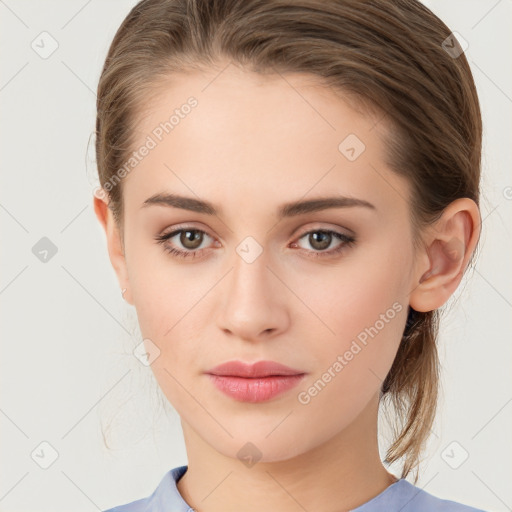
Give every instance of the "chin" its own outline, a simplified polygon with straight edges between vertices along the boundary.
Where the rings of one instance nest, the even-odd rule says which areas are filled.
[[[289,433],[283,430],[279,436],[276,431],[269,436],[267,430],[261,434],[254,432],[248,431],[243,435],[228,439],[224,438],[222,443],[218,443],[219,439],[205,439],[208,443],[224,456],[239,460],[249,468],[258,463],[275,463],[289,460],[306,452],[309,448],[304,445],[305,439],[298,433]],[[297,440],[300,440],[300,444],[297,444]]]

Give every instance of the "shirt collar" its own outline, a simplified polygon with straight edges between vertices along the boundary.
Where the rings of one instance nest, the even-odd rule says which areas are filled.
[[[172,469],[166,473],[153,493],[148,499],[147,505],[144,509],[144,512],[164,511],[181,512],[191,512],[192,508],[184,499],[181,495],[177,487],[177,483],[187,470],[189,465],[184,465]],[[367,512],[380,511],[384,507],[390,510],[396,509],[414,497],[414,492],[415,487],[404,479],[400,479],[389,486],[379,494],[367,502],[350,512]]]

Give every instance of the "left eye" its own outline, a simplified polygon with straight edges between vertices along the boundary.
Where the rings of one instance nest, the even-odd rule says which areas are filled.
[[[184,227],[155,237],[157,243],[162,244],[165,250],[175,257],[184,258],[190,257],[194,258],[203,253],[206,249],[200,248],[205,236],[211,238],[207,233],[198,229]],[[290,245],[293,247],[298,247],[303,251],[310,253],[312,257],[320,257],[331,256],[340,252],[348,246],[352,246],[355,242],[355,237],[330,230],[312,230],[301,235],[298,240],[308,237],[308,243],[313,247],[313,251],[301,247],[295,242]],[[179,235],[179,242],[186,250],[179,249],[172,245],[166,243]],[[335,248],[328,251],[324,250],[336,239],[341,242]],[[217,242],[215,242],[217,246],[221,245]]]
[[[298,240],[307,237],[308,243],[316,250],[312,251],[306,250],[314,257],[320,257],[331,256],[339,253],[347,247],[352,246],[355,242],[355,237],[331,230],[320,230],[316,229],[305,233]],[[332,241],[337,239],[340,242],[338,246],[328,251],[324,250],[331,245]],[[297,246],[298,244],[294,242],[293,246]]]

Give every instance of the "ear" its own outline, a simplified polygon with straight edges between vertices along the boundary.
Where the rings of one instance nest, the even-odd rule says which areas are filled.
[[[130,291],[126,261],[124,251],[124,246],[119,227],[108,204],[108,195],[104,193],[99,197],[94,194],[94,210],[96,215],[106,234],[109,257],[112,265],[115,271],[121,288],[123,297],[129,304],[133,305],[133,300]]]
[[[461,280],[479,239],[481,227],[481,221],[479,209],[476,203],[468,198],[460,198],[449,204],[438,221],[427,229],[426,236],[423,237],[424,247],[418,256],[414,287],[409,299],[411,307],[415,310],[421,312],[431,311],[442,306],[455,291]]]

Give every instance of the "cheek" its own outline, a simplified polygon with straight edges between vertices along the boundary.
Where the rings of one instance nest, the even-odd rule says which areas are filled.
[[[312,313],[304,316],[304,320],[310,327],[311,333],[315,324],[322,338],[340,344],[340,348],[349,340],[355,337],[366,328],[372,326],[376,323],[381,326],[379,320],[383,314],[386,322],[386,331],[390,334],[397,333],[400,338],[401,322],[405,323],[408,300],[408,270],[411,266],[411,256],[405,247],[398,250],[390,244],[382,244],[359,252],[354,252],[336,266],[311,273],[299,278],[289,273],[288,278],[297,294],[305,298],[305,302]]]
[[[153,338],[164,341],[173,336],[181,321],[191,313],[194,306],[205,292],[205,278],[199,278],[192,265],[181,266],[175,263],[171,259],[160,246],[156,247],[152,242],[146,242],[146,247],[141,244],[133,244],[129,246],[127,241],[127,264],[129,281],[142,335],[148,338]]]
[[[319,423],[325,423],[326,434],[329,429],[342,429],[352,422],[379,391],[385,378],[391,367],[400,343],[406,319],[407,309],[386,286],[377,291],[372,285],[373,294],[368,294],[364,286],[339,301],[326,320],[337,334],[328,340],[315,343],[315,361],[314,370],[299,391],[298,401],[304,408],[303,413],[310,417],[315,417]]]
[[[301,330],[305,333],[311,333],[307,337],[313,340],[315,330],[323,335],[317,335],[312,351],[316,360],[315,375],[309,382],[320,379],[319,390],[326,383],[339,400],[349,402],[357,396],[369,399],[377,392],[391,366],[399,346],[407,317],[408,295],[407,270],[411,263],[410,256],[405,247],[398,251],[390,245],[383,245],[375,253],[359,254],[357,259],[346,260],[345,264],[330,270],[329,279],[322,279],[322,287],[317,275],[298,293],[308,298],[308,306],[316,315],[306,315]]]
[[[212,298],[208,292],[215,282],[215,277],[206,271],[201,273],[195,270],[193,265],[180,266],[168,260],[164,254],[147,258],[144,250],[134,247],[131,252],[128,268],[131,288],[138,321],[142,337],[149,340],[156,345],[160,355],[152,362],[151,367],[160,386],[168,397],[173,397],[173,401],[179,399],[183,392],[178,384],[192,377],[191,372],[203,370],[198,366],[197,355],[205,353],[205,322],[210,317],[204,309]]]

